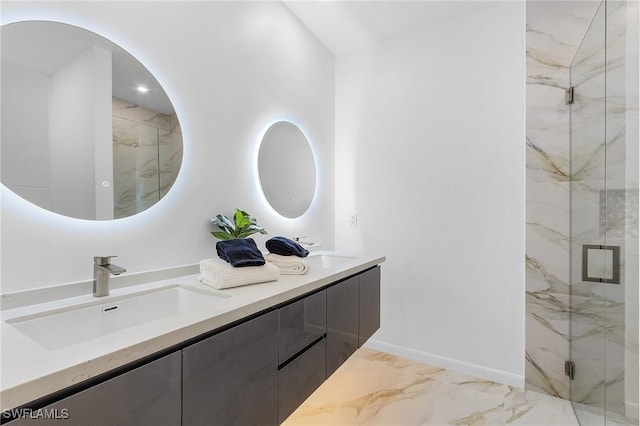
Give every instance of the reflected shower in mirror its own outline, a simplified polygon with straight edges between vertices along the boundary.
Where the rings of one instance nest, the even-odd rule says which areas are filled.
[[[281,215],[288,218],[296,218],[301,216],[309,209],[314,197],[316,185],[316,166],[312,150],[304,133],[295,125],[286,121],[280,121],[271,125],[264,135],[260,147],[258,165],[260,181],[264,193],[271,206]]]
[[[125,50],[97,34],[75,26],[50,21],[22,21],[0,27],[1,79],[2,96],[1,177],[3,185],[30,202],[53,212],[80,219],[101,220],[117,219],[137,214],[158,202],[171,188],[181,167],[183,142],[180,127],[174,108],[162,87],[146,68]]]

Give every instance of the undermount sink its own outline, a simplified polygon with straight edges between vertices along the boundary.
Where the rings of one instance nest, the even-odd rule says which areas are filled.
[[[94,301],[6,320],[7,323],[39,344],[48,349],[53,350],[62,348],[162,318],[200,309],[212,309],[229,296],[221,292],[202,290],[176,284],[112,298],[102,301]]]
[[[341,265],[356,258],[352,257],[327,253],[315,253],[308,256],[308,261],[310,268],[318,268],[325,269],[332,268]]]

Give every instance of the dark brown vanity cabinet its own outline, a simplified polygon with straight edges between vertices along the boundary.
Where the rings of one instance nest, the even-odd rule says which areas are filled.
[[[182,426],[222,425],[277,425],[278,391],[278,311],[275,310],[245,322],[183,349],[182,404]]]
[[[134,426],[145,425],[172,426],[179,425],[181,420],[181,371],[182,367],[181,352],[176,352],[115,377],[42,408],[29,411],[22,411],[22,417],[9,423],[13,425],[33,425],[106,426],[121,425]]]
[[[282,422],[325,380],[326,330],[326,291],[323,290],[285,306],[279,309],[279,368],[278,381],[279,385],[278,422]]]

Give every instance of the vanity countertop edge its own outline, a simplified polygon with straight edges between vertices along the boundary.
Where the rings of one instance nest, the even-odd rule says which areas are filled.
[[[160,319],[56,350],[46,349],[7,323],[7,319],[27,313],[31,307],[12,309],[2,311],[0,357],[0,410],[4,411],[22,406],[38,399],[170,348],[271,308],[364,271],[385,261],[385,256],[360,256],[337,266],[321,269],[310,269],[306,275],[281,275],[278,281],[219,290],[230,296],[212,311],[197,311]],[[135,290],[159,288],[176,284],[207,289],[199,280],[199,274],[195,274],[137,285]],[[132,287],[114,290],[109,297],[118,297],[133,291]],[[73,299],[66,299],[49,303],[53,305]],[[88,302],[91,296],[84,296]]]

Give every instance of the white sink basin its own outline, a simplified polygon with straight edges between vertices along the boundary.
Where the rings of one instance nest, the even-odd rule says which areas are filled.
[[[6,320],[7,323],[47,349],[55,350],[165,317],[200,309],[213,309],[228,296],[220,292],[207,291],[175,284],[168,286],[111,298],[103,301],[99,300],[10,319]]]
[[[308,261],[310,268],[315,268],[326,269],[335,267],[343,264],[354,259],[354,257],[338,255],[326,253],[315,253],[308,256]]]

